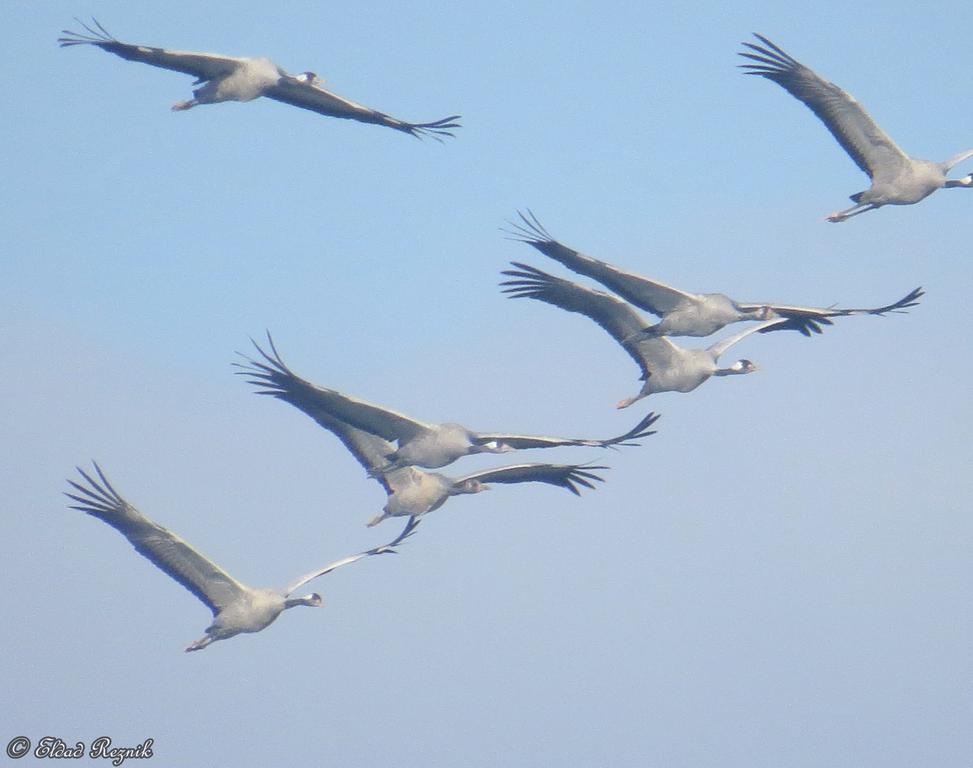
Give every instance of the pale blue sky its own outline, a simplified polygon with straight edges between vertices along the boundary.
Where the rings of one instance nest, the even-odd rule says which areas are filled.
[[[2,743],[17,735],[133,744],[155,738],[153,765],[706,766],[969,766],[973,750],[970,469],[970,192],[944,190],[915,207],[884,209],[836,226],[822,221],[868,182],[809,111],[769,81],[740,76],[736,52],[755,30],[854,94],[909,153],[939,160],[973,145],[973,110],[967,53],[973,10],[967,2],[766,4],[524,3],[43,3],[9,1],[0,6],[5,40],[0,318],[7,374],[0,378],[0,475],[5,575]],[[523,459],[610,463],[606,484],[578,499],[552,487],[509,487],[455,500],[431,515],[397,557],[375,558],[319,580],[325,609],[291,612],[265,631],[184,655],[211,619],[208,610],[101,523],[65,507],[65,478],[94,457],[129,500],[251,585],[272,585],[396,535],[398,522],[365,529],[385,498],[337,441],[291,407],[254,396],[229,363],[268,328],[297,374],[432,421],[457,420],[479,429],[602,436],[625,430],[650,408],[661,413],[659,434],[624,452],[544,451]],[[529,206],[556,237],[595,256],[690,290],[720,290],[743,300],[881,305],[922,284],[929,295],[910,315],[846,320],[813,341],[791,333],[752,337],[734,350],[762,366],[758,375],[711,381],[690,395],[658,394],[619,414],[612,404],[638,389],[636,366],[593,322],[537,302],[505,300],[495,284],[510,259],[567,274],[498,230],[520,208]],[[84,48],[58,50],[59,31],[93,15],[123,41],[238,55],[268,55],[290,71],[316,70],[337,93],[409,121],[462,113],[463,128],[443,145],[262,101],[169,113],[191,91],[191,79]],[[454,475],[504,460],[481,456],[447,468]]]

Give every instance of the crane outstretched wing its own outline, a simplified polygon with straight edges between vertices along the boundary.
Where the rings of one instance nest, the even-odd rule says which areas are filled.
[[[878,125],[856,99],[838,86],[822,78],[809,68],[793,58],[764,36],[754,33],[763,46],[746,42],[742,44],[755,53],[743,52],[738,54],[757,63],[739,65],[750,75],[759,75],[775,82],[805,104],[824,124],[842,147],[862,170],[872,179],[881,178],[883,174],[893,177],[902,169],[909,165],[909,158]]]
[[[452,129],[460,127],[458,114],[427,123],[412,123],[406,122],[339,96],[317,85],[309,78],[289,76],[284,76],[276,84],[265,91],[264,96],[294,106],[332,117],[348,119],[392,128],[419,138],[426,136],[437,138],[454,136]]]
[[[82,469],[77,468],[87,485],[71,480],[67,481],[78,493],[65,492],[66,496],[79,503],[69,507],[84,512],[107,523],[124,535],[139,553],[191,592],[215,613],[245,593],[243,585],[177,535],[148,518],[117,493],[98,465],[93,463],[99,479],[94,478]]]
[[[562,244],[553,238],[528,208],[526,213],[518,212],[521,222],[509,222],[507,233],[513,239],[529,244],[545,255],[561,263],[576,273],[590,277],[630,303],[659,317],[686,302],[694,302],[699,300],[698,296],[624,270],[581,253]]]
[[[398,550],[394,548],[413,535],[420,522],[418,517],[410,517],[404,528],[396,538],[388,543],[341,559],[321,568],[304,575],[287,586],[285,590],[285,595],[289,595],[305,584],[315,579],[339,568],[353,563],[370,556],[384,554],[394,554]]]
[[[57,41],[62,48],[78,45],[92,45],[131,61],[135,61],[193,76],[197,79],[197,84],[212,79],[231,74],[245,59],[209,53],[181,51],[124,43],[115,38],[94,18],[91,25],[76,19],[85,31],[81,33],[65,30]]]

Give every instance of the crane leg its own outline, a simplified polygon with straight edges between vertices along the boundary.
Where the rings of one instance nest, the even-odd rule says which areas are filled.
[[[847,209],[830,214],[825,219],[830,222],[838,223],[856,215],[878,208],[878,205],[869,203],[870,204],[858,204]]]

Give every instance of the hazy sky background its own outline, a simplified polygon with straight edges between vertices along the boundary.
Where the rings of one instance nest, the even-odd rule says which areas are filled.
[[[868,182],[809,111],[775,85],[737,70],[739,43],[757,30],[855,95],[908,152],[940,161],[973,144],[969,3],[657,4],[616,2],[358,3],[6,2],[0,6],[5,52],[0,316],[6,373],[0,379],[4,650],[0,657],[4,744],[16,735],[132,745],[155,739],[153,765],[268,765],[969,767],[973,754],[971,578],[970,238],[973,192],[944,190],[915,207],[881,209],[836,226],[822,220]],[[457,420],[477,429],[604,437],[627,429],[651,408],[663,415],[640,449],[548,451],[462,460],[447,473],[523,460],[609,463],[605,485],[579,499],[551,486],[508,486],[452,501],[429,517],[397,557],[372,558],[316,582],[327,606],[288,613],[265,632],[182,653],[210,622],[210,612],[103,523],[66,508],[65,479],[96,458],[125,497],[250,585],[280,585],[319,565],[394,537],[399,521],[365,529],[385,498],[336,439],[290,406],[254,395],[229,364],[268,328],[297,374],[431,421]],[[537,302],[506,300],[495,285],[510,259],[570,275],[498,229],[526,206],[561,240],[592,255],[692,291],[720,290],[742,300],[869,306],[889,302],[921,284],[929,295],[910,315],[847,319],[815,340],[782,333],[747,339],[727,356],[756,360],[760,374],[709,381],[693,394],[660,394],[618,413],[613,403],[638,390],[637,367],[595,323]],[[57,49],[59,31],[93,15],[123,41],[237,55],[268,55],[290,71],[316,70],[337,93],[411,122],[462,114],[463,129],[442,145],[265,101],[168,111],[191,94],[191,78],[123,60],[93,48]]]

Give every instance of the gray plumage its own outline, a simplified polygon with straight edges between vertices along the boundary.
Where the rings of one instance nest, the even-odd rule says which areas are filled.
[[[711,377],[751,373],[757,368],[750,360],[742,359],[725,368],[717,366],[718,358],[730,347],[749,335],[789,321],[785,318],[757,323],[743,331],[723,339],[703,349],[689,349],[678,346],[667,337],[645,337],[642,332],[646,322],[631,306],[617,297],[598,290],[587,288],[518,262],[511,262],[518,269],[503,271],[504,275],[514,278],[501,283],[510,298],[532,298],[590,317],[612,336],[639,365],[644,383],[639,393],[618,402],[617,408],[625,408],[652,393],[669,391],[690,392]]]
[[[116,39],[94,19],[92,25],[77,21],[86,30],[83,34],[66,30],[58,41],[61,46],[92,45],[131,61],[136,61],[196,77],[193,99],[175,104],[173,110],[182,112],[198,105],[232,101],[247,102],[262,96],[324,115],[384,126],[418,137],[429,136],[436,138],[453,135],[451,129],[459,127],[457,115],[426,123],[409,123],[343,98],[321,87],[321,80],[311,71],[292,76],[267,58],[246,58],[207,53],[172,50],[124,43]]]
[[[564,465],[537,463],[526,463],[489,469],[455,478],[409,466],[375,476],[387,490],[388,498],[382,514],[371,519],[366,525],[373,526],[390,517],[403,516],[418,517],[440,508],[451,496],[477,493],[491,489],[490,483],[504,483],[541,482],[564,488],[579,496],[578,486],[594,488],[594,482],[604,480],[592,471],[608,468],[596,465]],[[382,440],[359,430],[354,430],[367,439]]]
[[[317,592],[296,599],[289,596],[305,584],[336,569],[370,556],[394,552],[394,547],[413,534],[417,524],[416,519],[410,519],[400,535],[387,544],[347,557],[299,577],[283,589],[252,588],[238,581],[174,533],[154,522],[121,497],[95,462],[96,479],[82,469],[78,470],[86,484],[67,480],[77,493],[65,492],[66,496],[79,504],[69,506],[102,520],[123,534],[139,553],[191,592],[212,611],[214,619],[203,637],[190,644],[185,651],[201,650],[213,642],[229,638],[241,633],[258,632],[267,627],[285,610],[299,605],[317,607],[324,602]]]
[[[769,303],[739,302],[721,293],[690,293],[618,268],[581,253],[555,240],[529,210],[526,215],[519,212],[521,223],[511,223],[508,233],[514,239],[526,243],[575,272],[594,279],[631,304],[659,317],[661,321],[642,330],[644,336],[708,336],[734,322],[788,319],[786,323],[776,323],[763,328],[762,333],[781,330],[797,330],[806,336],[822,332],[822,325],[833,325],[831,318],[858,315],[883,315],[894,312],[900,312],[917,305],[924,292],[920,286],[894,303],[882,307],[853,309],[809,307]]]
[[[373,474],[385,473],[410,465],[432,468],[442,467],[463,456],[479,453],[502,453],[515,450],[564,446],[613,447],[638,445],[634,441],[651,434],[648,428],[655,420],[654,414],[649,414],[632,429],[621,435],[606,439],[591,439],[476,432],[458,424],[449,423],[439,424],[421,422],[398,412],[351,397],[334,390],[312,384],[294,374],[282,360],[268,333],[271,353],[266,352],[253,342],[260,355],[277,371],[291,377],[302,385],[293,388],[288,401],[307,413],[327,414],[349,425],[397,444],[396,448],[384,456],[385,464],[374,469]],[[279,396],[276,387],[258,390],[259,394]],[[259,377],[250,381],[261,388],[268,383]]]
[[[261,387],[262,391],[298,408],[321,426],[335,434],[355,458],[384,488],[388,498],[382,514],[373,518],[367,525],[372,526],[389,517],[402,516],[418,517],[441,507],[451,496],[481,492],[490,489],[489,483],[541,482],[564,488],[579,496],[578,486],[594,488],[593,482],[603,480],[592,471],[608,468],[601,466],[528,463],[483,470],[456,478],[410,466],[385,471],[381,470],[395,450],[394,444],[381,437],[351,426],[315,405],[315,399],[305,396],[310,384],[296,376],[276,357],[265,357],[266,363],[243,356],[248,362],[238,366],[251,383]]]
[[[763,46],[743,42],[753,52],[742,52],[738,54],[757,63],[739,65],[750,75],[759,75],[777,83],[812,110],[859,167],[873,181],[869,189],[850,196],[855,205],[827,216],[829,221],[838,222],[885,205],[910,205],[920,201],[937,190],[946,187],[973,187],[973,173],[959,179],[948,179],[947,174],[952,167],[973,156],[973,149],[966,150],[941,163],[909,157],[875,122],[856,99],[836,85],[822,78],[813,71],[793,58],[765,37],[754,33]]]

